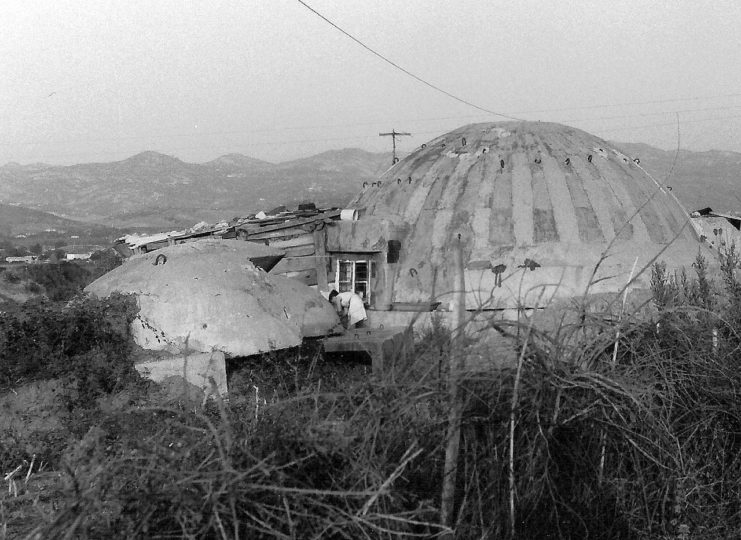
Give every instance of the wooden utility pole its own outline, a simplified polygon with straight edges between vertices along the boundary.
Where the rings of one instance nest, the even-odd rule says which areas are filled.
[[[452,530],[455,522],[454,510],[456,481],[463,407],[463,401],[459,390],[459,386],[462,376],[464,359],[463,342],[465,311],[465,284],[460,233],[453,249],[453,273],[454,277],[453,308],[451,320],[451,337],[449,375],[448,387],[449,391],[449,415],[446,439],[443,485],[441,496],[441,524],[448,528],[448,533],[442,538],[451,538],[455,536]]]
[[[392,138],[393,156],[392,161],[392,165],[397,163],[398,161],[396,154],[396,138],[402,136],[411,136],[411,133],[405,132],[396,132],[395,129],[392,129],[392,132],[384,133],[379,133],[379,136],[391,136]]]

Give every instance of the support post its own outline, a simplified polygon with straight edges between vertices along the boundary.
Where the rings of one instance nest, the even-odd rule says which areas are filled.
[[[317,278],[317,286],[320,291],[325,291],[329,290],[327,269],[328,263],[326,248],[326,227],[322,227],[322,228],[313,232],[314,254],[316,262]]]
[[[455,490],[461,431],[461,421],[463,405],[459,389],[460,381],[463,369],[464,355],[462,348],[462,342],[465,308],[465,285],[460,234],[454,246],[454,278],[453,309],[451,321],[451,342],[449,362],[449,382],[448,386],[450,405],[450,409],[446,441],[443,486],[441,497],[441,524],[452,531],[455,521],[454,509],[455,503]]]

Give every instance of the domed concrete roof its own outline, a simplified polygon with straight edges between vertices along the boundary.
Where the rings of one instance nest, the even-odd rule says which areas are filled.
[[[106,297],[115,291],[137,295],[140,311],[132,326],[135,341],[144,349],[168,351],[175,354],[190,351],[208,352],[221,351],[230,356],[244,356],[299,345],[303,337],[326,335],[340,322],[333,308],[318,292],[303,284],[283,277],[269,275],[250,262],[251,257],[265,254],[265,246],[237,240],[202,240],[166,247],[150,253],[133,256],[122,265],[93,282],[84,290],[99,297]]]
[[[568,296],[583,294],[591,280],[590,292],[616,291],[625,285],[635,263],[638,271],[656,255],[671,268],[691,265],[701,245],[686,213],[672,193],[643,170],[639,163],[604,140],[583,131],[558,124],[534,122],[504,122],[467,125],[428,142],[387,171],[377,183],[367,184],[349,205],[355,208],[365,208],[366,219],[384,218],[394,223],[401,232],[402,245],[394,282],[394,302],[419,302],[437,298],[452,290],[452,246],[460,238],[466,270],[469,309],[488,300],[491,307],[514,307],[525,294],[547,285],[551,295]],[[647,287],[650,275],[640,276],[635,286]],[[595,279],[591,274],[599,261]]]

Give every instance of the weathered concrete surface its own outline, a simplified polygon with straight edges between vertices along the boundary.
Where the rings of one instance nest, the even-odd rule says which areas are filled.
[[[85,291],[103,298],[115,291],[137,295],[140,311],[132,326],[135,342],[144,349],[165,351],[176,355],[221,351],[227,356],[246,356],[299,345],[303,337],[328,334],[339,322],[334,309],[313,289],[287,279],[269,275],[254,266],[249,259],[254,253],[255,243],[231,240],[205,240],[163,248],[151,253],[137,255],[88,286]]]
[[[349,206],[365,211],[351,227],[337,228],[338,244],[346,253],[383,245],[370,240],[383,237],[383,218],[393,222],[402,233],[400,259],[394,269],[392,303],[442,301],[444,307],[452,289],[451,247],[460,237],[466,269],[466,309],[478,309],[488,300],[495,308],[512,309],[524,303],[532,307],[545,286],[545,300],[583,295],[589,285],[596,292],[618,291],[627,283],[637,257],[637,272],[655,257],[667,264],[668,269],[689,268],[700,250],[709,262],[715,259],[688,222],[690,218],[670,190],[643,170],[642,166],[608,142],[580,130],[556,124],[536,122],[507,122],[466,125],[435,139],[410,154],[356,196]],[[651,274],[643,274],[630,288],[645,288]]]
[[[161,383],[173,377],[181,378],[183,385],[192,384],[207,396],[217,393],[221,395],[227,395],[227,380],[225,364],[225,357],[222,352],[217,351],[210,353],[202,353],[154,358],[136,363],[135,368],[140,374],[157,383]],[[187,387],[182,391],[187,394]]]

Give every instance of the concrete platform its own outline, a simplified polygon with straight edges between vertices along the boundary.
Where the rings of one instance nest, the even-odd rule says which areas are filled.
[[[363,352],[371,356],[373,375],[379,375],[397,359],[405,359],[408,355],[413,353],[413,334],[408,327],[392,327],[390,328],[367,328],[349,330],[343,335],[330,337],[323,340],[324,351],[328,353],[347,352]]]

